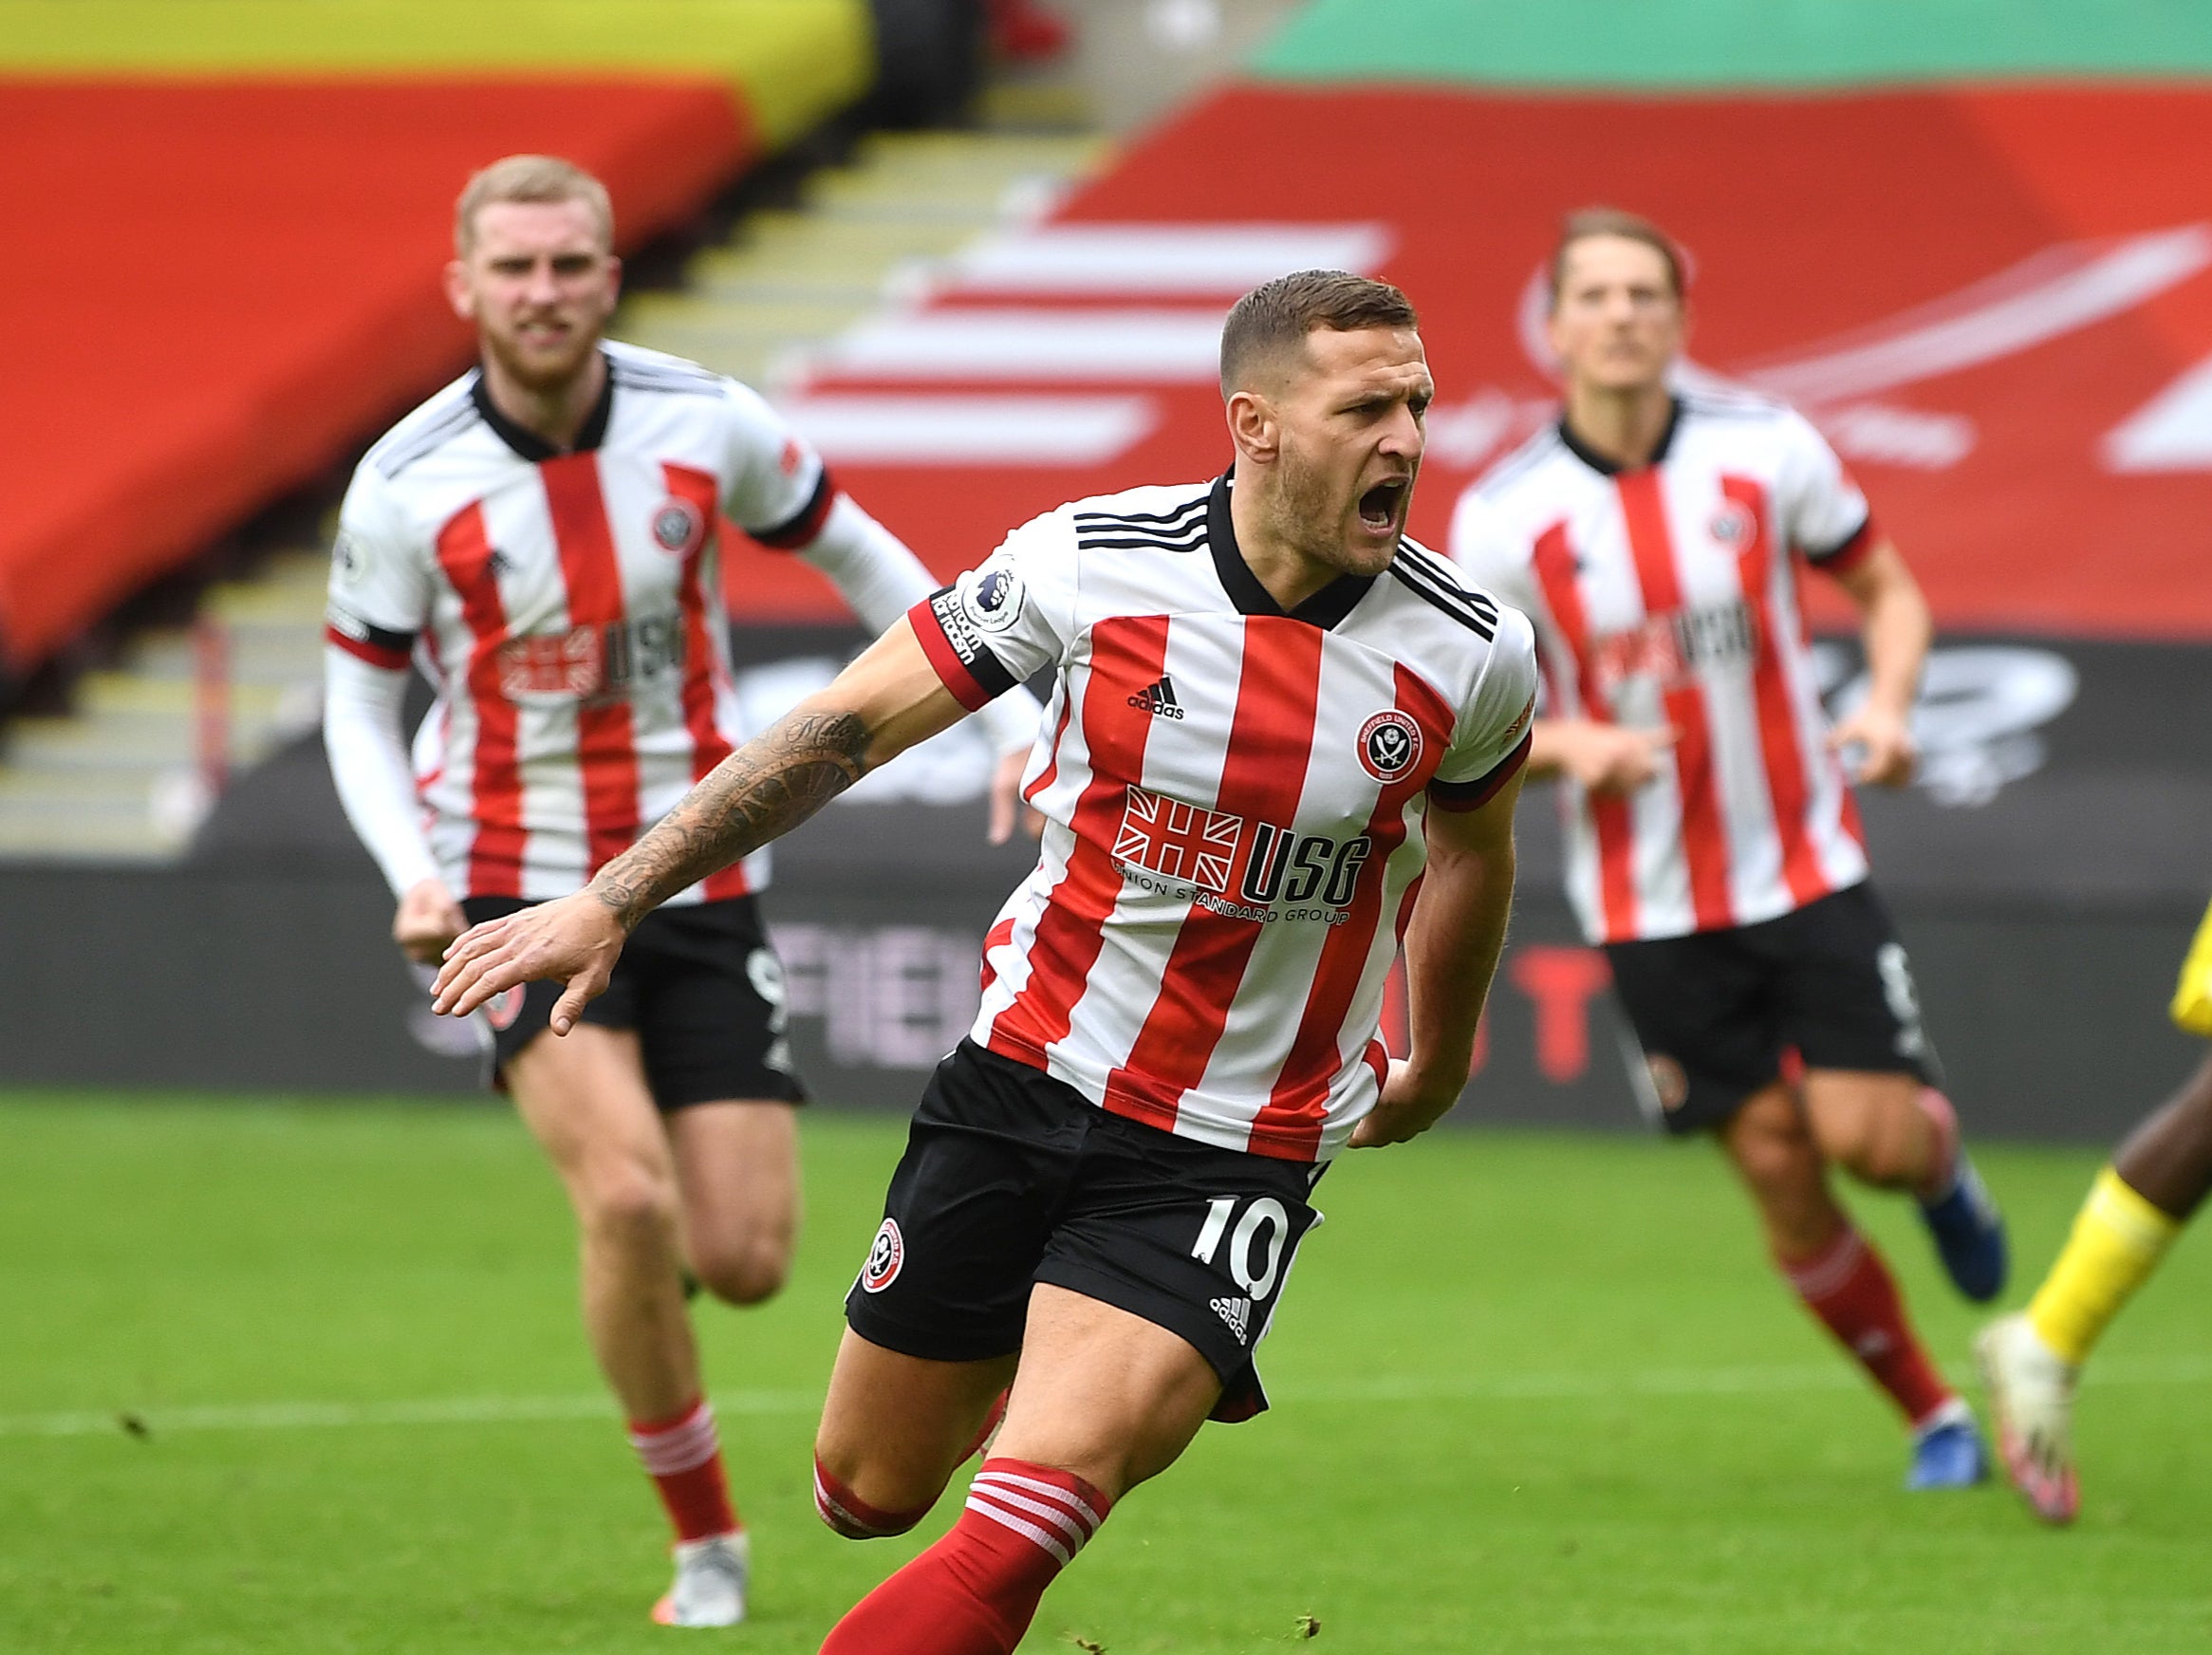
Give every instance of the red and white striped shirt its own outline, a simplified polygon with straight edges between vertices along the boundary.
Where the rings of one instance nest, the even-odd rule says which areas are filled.
[[[454,895],[549,899],[574,890],[677,802],[743,737],[720,616],[717,525],[725,512],[767,544],[793,549],[815,540],[838,497],[821,460],[749,389],[682,360],[609,342],[607,389],[570,453],[560,453],[501,415],[473,372],[412,413],[363,456],[344,503],[331,577],[327,642],[371,665],[398,671],[418,658],[438,692],[416,737],[413,766],[432,859]],[[765,865],[757,862],[715,875],[675,902],[740,895],[756,885]]]
[[[1425,806],[1476,809],[1524,761],[1536,684],[1533,632],[1527,620],[1462,583],[1443,560],[1406,541],[1385,576],[1343,576],[1286,615],[1237,550],[1225,479],[1209,484],[1141,489],[1067,505],[1015,530],[989,560],[911,612],[917,633],[946,685],[971,708],[1049,665],[1060,675],[1024,790],[1047,820],[1038,865],[1006,903],[987,939],[976,1042],[1055,1075],[1105,1108],[1213,1145],[1295,1161],[1327,1160],[1373,1105],[1387,1063],[1377,1034],[1385,985],[1425,860]]]
[[[1828,732],[1799,604],[1794,554],[1831,571],[1846,568],[1875,543],[1865,497],[1812,425],[1786,406],[1747,395],[1684,393],[1650,464],[1626,472],[1589,451],[1562,423],[1540,432],[1465,493],[1455,513],[1450,551],[1462,568],[1532,614],[1540,631],[1548,716],[1681,732],[1652,781],[1631,796],[1593,796],[1563,777],[1569,897],[1593,943],[1669,937],[1767,920],[1866,878],[1868,865],[1854,800],[1840,764],[1825,746]]]

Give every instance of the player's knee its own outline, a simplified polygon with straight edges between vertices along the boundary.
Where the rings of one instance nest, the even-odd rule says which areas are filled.
[[[1819,1181],[1819,1154],[1810,1138],[1797,1127],[1772,1122],[1744,1123],[1729,1137],[1729,1152],[1745,1181],[1760,1193],[1786,1194]]]
[[[1839,1117],[1822,1118],[1817,1136],[1823,1157],[1860,1181],[1879,1187],[1906,1182],[1922,1170],[1917,1162],[1915,1125],[1905,1111],[1868,1108]]]
[[[614,1246],[664,1245],[676,1223],[678,1203],[672,1185],[642,1171],[614,1171],[591,1181],[583,1192],[580,1216],[586,1230],[597,1239]]]
[[[746,1307],[762,1304],[779,1292],[788,1279],[791,1251],[788,1243],[772,1237],[753,1237],[707,1251],[694,1260],[695,1274],[716,1297],[734,1306]]]
[[[935,1497],[903,1505],[877,1503],[899,1498],[901,1492],[872,1486],[863,1467],[839,1456],[826,1460],[824,1449],[818,1444],[814,1463],[814,1491],[817,1515],[826,1525],[843,1537],[854,1539],[887,1537],[907,1533],[927,1516]]]

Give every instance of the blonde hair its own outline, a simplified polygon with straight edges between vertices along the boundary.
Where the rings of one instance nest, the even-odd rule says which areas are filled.
[[[614,227],[611,200],[603,182],[567,160],[551,156],[527,154],[505,157],[477,172],[468,181],[455,203],[455,242],[456,255],[465,260],[474,249],[476,214],[486,206],[501,202],[530,203],[584,202],[590,211],[604,242],[612,250]]]

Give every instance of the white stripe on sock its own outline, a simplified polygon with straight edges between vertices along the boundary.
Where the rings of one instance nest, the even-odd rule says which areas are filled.
[[[718,1453],[718,1438],[711,1406],[704,1402],[678,1423],[664,1429],[649,1432],[630,1431],[629,1439],[647,1474],[657,1477],[678,1475],[710,1462]]]
[[[985,1469],[979,1473],[976,1482],[999,1482],[1063,1502],[1083,1520],[1088,1533],[1094,1534],[1103,1521],[1103,1516],[1078,1496],[1059,1485],[1008,1472]]]
[[[973,1495],[1027,1512],[1049,1522],[1065,1534],[1073,1547],[1079,1549],[1090,1536],[1090,1531],[1064,1509],[1043,1501],[1033,1500],[999,1486],[985,1486],[980,1478],[971,1491]]]
[[[967,1509],[1000,1524],[1029,1539],[1056,1559],[1064,1567],[1071,1561],[1072,1553],[1044,1530],[982,1499],[973,1492],[965,1502]]]
[[[1827,1297],[1846,1282],[1856,1268],[1865,1250],[1863,1238],[1855,1229],[1847,1229],[1827,1253],[1796,1266],[1785,1267],[1785,1274],[1801,1297],[1812,1301]]]

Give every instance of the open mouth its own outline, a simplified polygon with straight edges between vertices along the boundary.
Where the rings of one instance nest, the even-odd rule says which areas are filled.
[[[1359,502],[1359,512],[1364,525],[1370,529],[1380,530],[1394,527],[1399,520],[1409,485],[1408,479],[1400,478],[1377,484],[1363,493]]]

